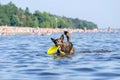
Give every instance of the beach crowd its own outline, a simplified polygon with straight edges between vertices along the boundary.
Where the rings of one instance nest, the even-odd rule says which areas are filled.
[[[70,32],[70,33],[75,32],[120,32],[120,30],[119,29],[115,29],[113,30],[109,28],[111,27],[109,27],[106,29],[99,29],[101,30],[97,29],[89,30],[85,28],[83,29],[69,29],[63,28],[65,29],[55,28],[38,28],[24,27],[12,27],[4,26],[0,26],[0,35],[5,35],[20,34],[38,34],[39,35],[50,34],[62,32],[66,30]]]

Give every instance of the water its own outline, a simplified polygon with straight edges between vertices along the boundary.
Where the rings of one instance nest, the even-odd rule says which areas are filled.
[[[76,52],[76,53],[72,58],[68,59],[67,58],[63,59],[53,59],[52,57],[45,54],[46,50],[52,45],[53,45],[52,41],[50,39],[51,37],[56,38],[58,37],[62,34],[60,33],[57,34],[40,36],[41,35],[14,35],[0,36],[0,80],[120,80],[120,33],[72,33],[72,41],[74,45]]]

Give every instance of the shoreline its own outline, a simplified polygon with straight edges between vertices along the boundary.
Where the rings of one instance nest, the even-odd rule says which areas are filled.
[[[70,33],[75,32],[79,32],[83,33],[88,32],[95,32],[93,33],[98,32],[120,32],[120,30],[119,29],[115,29],[113,30],[109,28],[107,29],[105,29],[101,30],[103,29],[98,30],[100,29],[87,30],[86,28],[82,29],[67,29],[53,28],[38,28],[24,27],[19,27],[15,26],[17,27],[9,26],[0,26],[0,35],[8,35],[23,34],[35,34],[39,35],[50,34],[62,32],[66,30],[70,32]]]

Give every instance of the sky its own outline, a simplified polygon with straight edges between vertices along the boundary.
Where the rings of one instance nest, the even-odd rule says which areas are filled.
[[[120,28],[120,0],[0,0],[1,5],[2,4],[6,4],[10,2],[11,1],[18,7],[22,7],[20,8],[25,9],[27,7],[29,8],[30,12],[35,12],[33,11],[38,10],[42,12],[44,12],[45,11],[50,13],[53,14],[60,16],[64,16],[72,18],[78,18],[82,20],[85,20],[93,22],[98,25],[98,28],[105,28],[109,27],[114,28]]]

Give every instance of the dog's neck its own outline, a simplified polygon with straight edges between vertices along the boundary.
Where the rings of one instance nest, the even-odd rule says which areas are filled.
[[[64,43],[59,46],[59,47],[62,51],[66,51],[66,48],[69,46]]]

